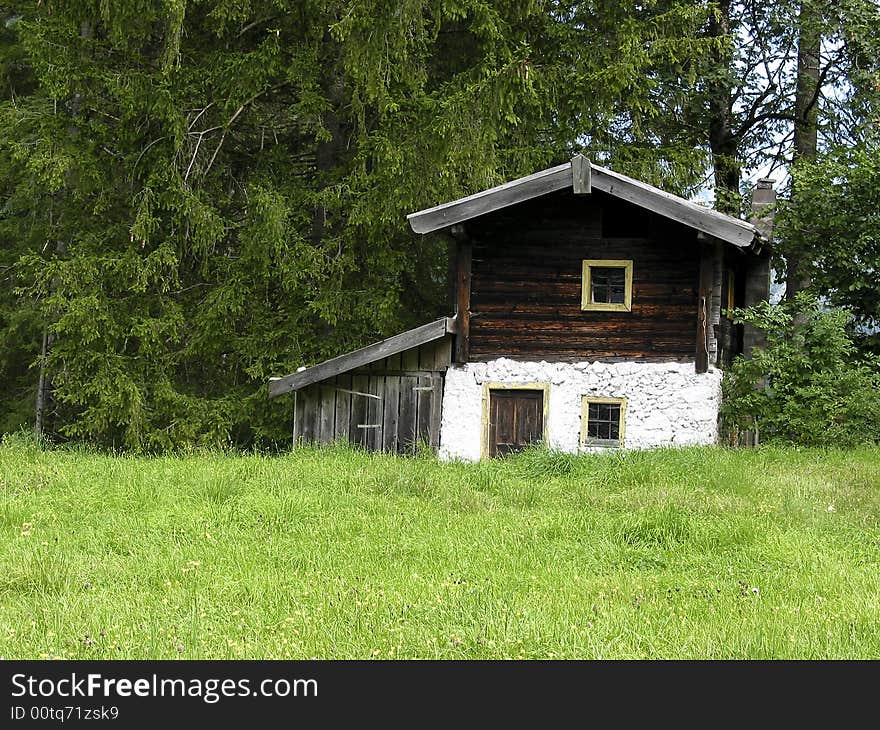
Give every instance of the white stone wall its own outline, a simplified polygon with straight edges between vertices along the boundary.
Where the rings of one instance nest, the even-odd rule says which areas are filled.
[[[550,383],[548,426],[550,448],[572,453],[584,449],[580,445],[581,419],[581,397],[586,395],[627,399],[625,418],[625,449],[714,443],[717,438],[717,419],[721,398],[721,371],[713,368],[704,374],[695,374],[693,363],[582,362],[574,363],[523,362],[500,358],[489,362],[450,367],[446,373],[442,415],[440,457],[444,459],[480,460],[481,454],[483,383],[523,384],[528,383]]]

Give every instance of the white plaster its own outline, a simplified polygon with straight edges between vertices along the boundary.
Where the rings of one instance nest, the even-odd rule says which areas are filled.
[[[472,363],[448,368],[445,380],[441,430],[440,457],[444,459],[480,460],[481,446],[483,383],[488,382],[510,385],[541,382],[550,384],[548,427],[550,448],[572,453],[587,450],[580,443],[581,421],[581,396],[627,398],[624,448],[641,448],[709,444],[717,441],[717,420],[721,397],[721,371],[714,368],[703,374],[696,374],[693,363],[586,362],[572,363],[524,362],[501,358],[484,363]]]

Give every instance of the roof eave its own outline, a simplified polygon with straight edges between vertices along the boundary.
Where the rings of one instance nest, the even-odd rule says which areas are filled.
[[[456,331],[456,323],[454,318],[444,317],[434,321],[356,350],[325,361],[286,376],[269,379],[269,397],[274,398],[292,391],[296,391],[339,374],[359,368],[381,359],[439,339]]]
[[[759,235],[756,227],[747,222],[701,206],[642,182],[605,168],[587,163],[589,178],[587,189],[594,188],[637,205],[743,249],[751,249]],[[509,206],[559,190],[575,188],[578,171],[583,169],[584,158],[578,156],[572,161],[463,198],[410,214],[407,218],[414,232],[424,234],[448,228],[454,225]]]

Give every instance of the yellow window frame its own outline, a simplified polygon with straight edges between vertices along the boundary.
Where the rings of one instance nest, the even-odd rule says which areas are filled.
[[[582,260],[582,296],[581,309],[585,311],[631,311],[632,297],[633,260]],[[624,292],[625,301],[622,303],[592,302],[591,268],[608,268],[623,268],[625,273]]]
[[[627,405],[627,398],[592,397],[584,395],[582,399],[581,412],[581,427],[580,442],[582,446],[592,446],[622,448],[625,442],[625,416]],[[589,414],[589,404],[611,404],[620,406],[618,427],[619,435],[616,444],[611,441],[593,440],[588,436]]]

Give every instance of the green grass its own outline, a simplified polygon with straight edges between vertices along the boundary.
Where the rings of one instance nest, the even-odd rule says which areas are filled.
[[[42,449],[13,438],[0,448],[0,657],[28,658],[880,658],[880,449],[836,452],[771,449],[733,451],[709,448],[573,457],[536,451],[503,461],[479,465],[443,464],[430,458],[400,459],[335,448],[277,456],[212,454],[149,458]]]

